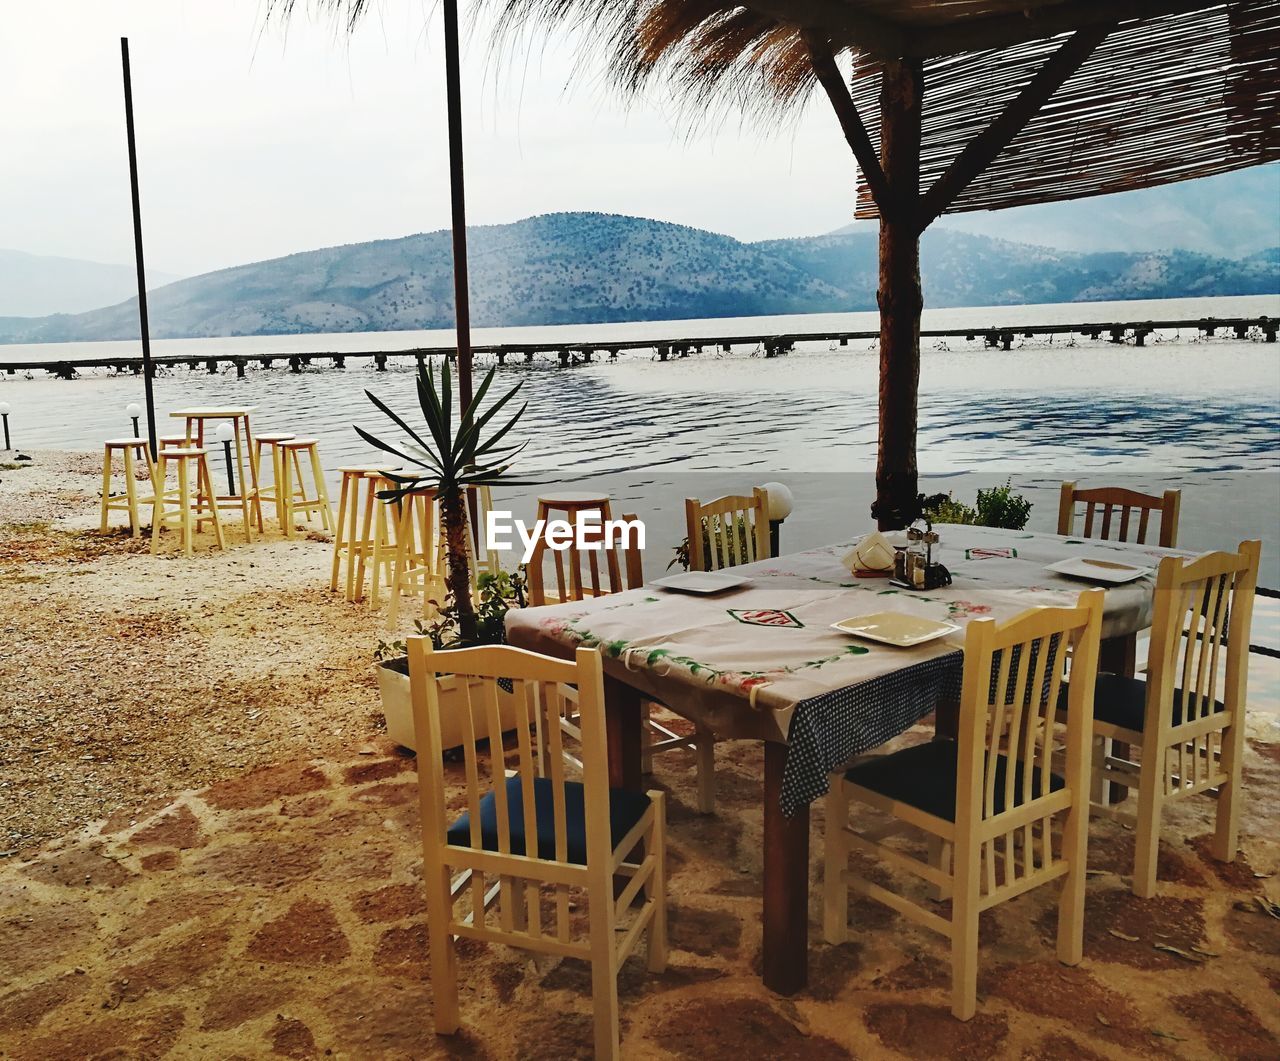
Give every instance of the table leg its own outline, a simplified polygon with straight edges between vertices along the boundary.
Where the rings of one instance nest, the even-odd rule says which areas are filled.
[[[253,543],[253,505],[250,482],[246,472],[246,446],[249,445],[246,418],[245,423],[245,432],[241,431],[241,422],[239,417],[231,417],[231,423],[233,428],[236,464],[239,477],[239,500],[244,522],[244,527],[247,543]],[[249,468],[253,467],[252,456],[250,452],[247,463]],[[233,494],[228,500],[236,500]]]
[[[807,806],[790,818],[783,816],[780,799],[788,748],[782,743],[765,742],[765,760],[763,824],[764,875],[763,926],[763,980],[766,987],[782,995],[793,995],[807,986],[809,872],[809,811]]]
[[[1136,672],[1136,657],[1137,635],[1135,633],[1106,639],[1101,642],[1099,658],[1099,670],[1133,678]],[[1122,802],[1128,795],[1127,787],[1111,781],[1108,801],[1113,804]],[[1131,753],[1130,745],[1124,742],[1112,741],[1112,751],[1117,757],[1127,759]]]
[[[641,753],[642,745],[642,697],[639,691],[615,678],[605,675],[605,705],[609,768],[609,782],[611,787],[642,791]]]

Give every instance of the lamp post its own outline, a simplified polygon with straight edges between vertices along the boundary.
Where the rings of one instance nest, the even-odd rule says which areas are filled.
[[[139,437],[139,422],[142,410],[140,405],[135,402],[130,402],[126,408],[126,412],[132,421],[133,438]]]
[[[235,496],[236,490],[231,452],[231,442],[234,436],[234,429],[230,424],[224,423],[216,428],[216,437],[223,445],[229,488],[229,494]]]
[[[7,451],[11,449],[9,422],[10,407],[8,403],[0,402],[0,418],[3,422],[4,448]]]
[[[770,482],[761,487],[768,493],[768,514],[770,529],[770,552],[772,557],[778,557],[780,549],[780,527],[793,510],[793,496],[789,488],[782,483]]]

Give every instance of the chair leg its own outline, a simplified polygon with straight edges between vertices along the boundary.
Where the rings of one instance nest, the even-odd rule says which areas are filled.
[[[188,459],[183,458],[178,461],[179,494],[181,509],[181,525],[182,545],[185,555],[189,557],[192,553],[192,540],[194,536],[195,526],[192,515],[191,506],[189,463]],[[197,482],[197,491],[201,487],[199,476]]]
[[[130,524],[131,537],[138,538],[140,534],[140,520],[138,506],[135,474],[134,451],[130,449],[126,449],[123,455],[126,481],[126,494]]]
[[[456,1032],[460,1023],[457,975],[457,957],[454,939],[449,924],[451,901],[448,874],[442,870],[437,881],[434,873],[428,876],[428,923],[431,981],[434,1003],[434,1027],[437,1034],[450,1035]]]
[[[592,958],[592,990],[594,1014],[594,1055],[596,1059],[607,1059],[615,1061],[620,1058],[620,1034],[618,1008],[617,975],[612,960]]]
[[[347,508],[349,501],[349,485],[352,477],[344,474],[340,486],[338,516],[336,527],[331,570],[330,592],[336,592],[341,568],[341,562],[344,546],[349,547],[349,539],[346,534],[347,518]]]
[[[666,858],[665,798],[659,793],[652,797],[654,821],[649,840],[650,845],[648,849],[654,853],[656,862],[651,890],[651,900],[654,904],[653,916],[648,928],[647,949],[647,964],[650,972],[660,973],[666,970],[668,955],[668,939],[666,897]]]
[[[226,547],[224,533],[221,523],[218,506],[215,501],[211,509],[211,516],[217,547],[223,551]],[[199,459],[199,474],[202,478],[209,492],[210,498],[214,497],[214,486],[211,469],[206,456]]]
[[[952,1013],[957,1019],[968,1020],[976,1013],[979,918],[979,882],[978,845],[971,845],[968,850],[955,850],[956,868],[952,907]]]
[[[1082,961],[1086,878],[1089,806],[1082,793],[1072,792],[1073,801],[1063,826],[1062,843],[1062,855],[1069,868],[1063,882],[1059,903],[1057,934],[1057,957],[1065,965],[1075,965]]]
[[[277,493],[281,500],[283,515],[283,529],[286,538],[293,539],[295,527],[293,486],[290,463],[288,453],[281,448],[280,466],[281,484],[277,486]]]
[[[830,787],[825,800],[825,844],[823,887],[823,939],[830,944],[844,943],[848,937],[848,888],[844,878],[848,862],[848,849],[845,837],[848,819],[848,803],[842,776],[831,777]]]
[[[1238,720],[1220,733],[1221,766],[1228,779],[1218,789],[1215,830],[1211,846],[1211,853],[1215,859],[1225,862],[1233,862],[1238,851],[1241,783],[1243,752],[1243,727]],[[1206,767],[1212,769],[1211,760]]]
[[[1092,761],[1090,777],[1090,802],[1100,806],[1105,804],[1107,799],[1107,784],[1104,779],[1106,757],[1110,752],[1110,739],[1102,736],[1093,736],[1092,741]]]
[[[1164,787],[1166,765],[1164,752],[1143,748],[1135,836],[1135,861],[1133,881],[1133,893],[1140,898],[1153,898],[1156,887],[1162,801],[1158,790]]]
[[[159,538],[165,515],[165,506],[166,484],[163,465],[157,459],[156,470],[153,477],[154,485],[152,512],[151,552],[154,556],[158,551]]]
[[[320,512],[324,529],[331,532],[334,528],[333,514],[327,493],[324,474],[316,447],[311,447],[310,452],[312,470],[317,498],[321,504]]]
[[[933,868],[945,873],[950,873],[951,844],[942,838],[931,834],[926,838],[928,864]],[[950,888],[942,885],[929,883],[926,890],[928,896],[931,900],[942,901],[950,896]]]
[[[697,801],[699,811],[704,814],[713,814],[715,809],[715,763],[714,752],[715,738],[711,731],[702,727],[697,727],[695,750],[697,763],[696,767],[697,783]]]
[[[108,445],[104,453],[104,461],[100,532],[104,534],[109,531],[109,509],[111,489],[112,452]]]

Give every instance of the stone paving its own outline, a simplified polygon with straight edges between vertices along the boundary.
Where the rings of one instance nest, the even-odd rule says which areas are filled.
[[[0,864],[0,1057],[18,1059],[284,1056],[561,1058],[587,1055],[590,1041],[590,980],[584,964],[464,942],[461,963],[463,1031],[451,1040],[434,1036],[418,840],[414,760],[381,741],[339,757],[267,767],[92,826],[23,861]],[[1188,801],[1171,815],[1161,858],[1159,896],[1144,903],[1126,890],[1133,835],[1115,823],[1092,825],[1085,962],[1069,970],[1052,957],[1056,889],[1040,889],[983,915],[979,1015],[964,1025],[949,1017],[946,943],[874,903],[854,902],[854,941],[832,948],[818,941],[819,891],[813,889],[811,987],[793,1000],[777,998],[759,984],[760,747],[733,743],[720,746],[718,814],[707,818],[694,812],[692,757],[678,752],[659,758],[657,783],[669,791],[673,954],[668,972],[654,977],[634,958],[622,973],[622,1037],[627,1057],[1132,1057],[1280,1057],[1280,921],[1278,914],[1280,743],[1255,738],[1248,753],[1245,858],[1224,867],[1207,858],[1211,800]],[[819,861],[821,812],[814,814],[814,859]]]

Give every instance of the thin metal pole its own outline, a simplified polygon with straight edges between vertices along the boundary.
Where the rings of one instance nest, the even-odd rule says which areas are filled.
[[[447,101],[455,299],[458,392],[461,408],[469,406],[473,393],[466,232],[463,139],[460,78],[460,55],[457,0],[444,0],[445,60],[447,91]]]
[[[140,204],[128,38],[121,37],[121,48],[125,109],[130,175],[138,290],[138,301],[143,362],[143,370],[149,446],[152,462],[157,458],[157,437],[153,388],[153,367],[151,357]]]

